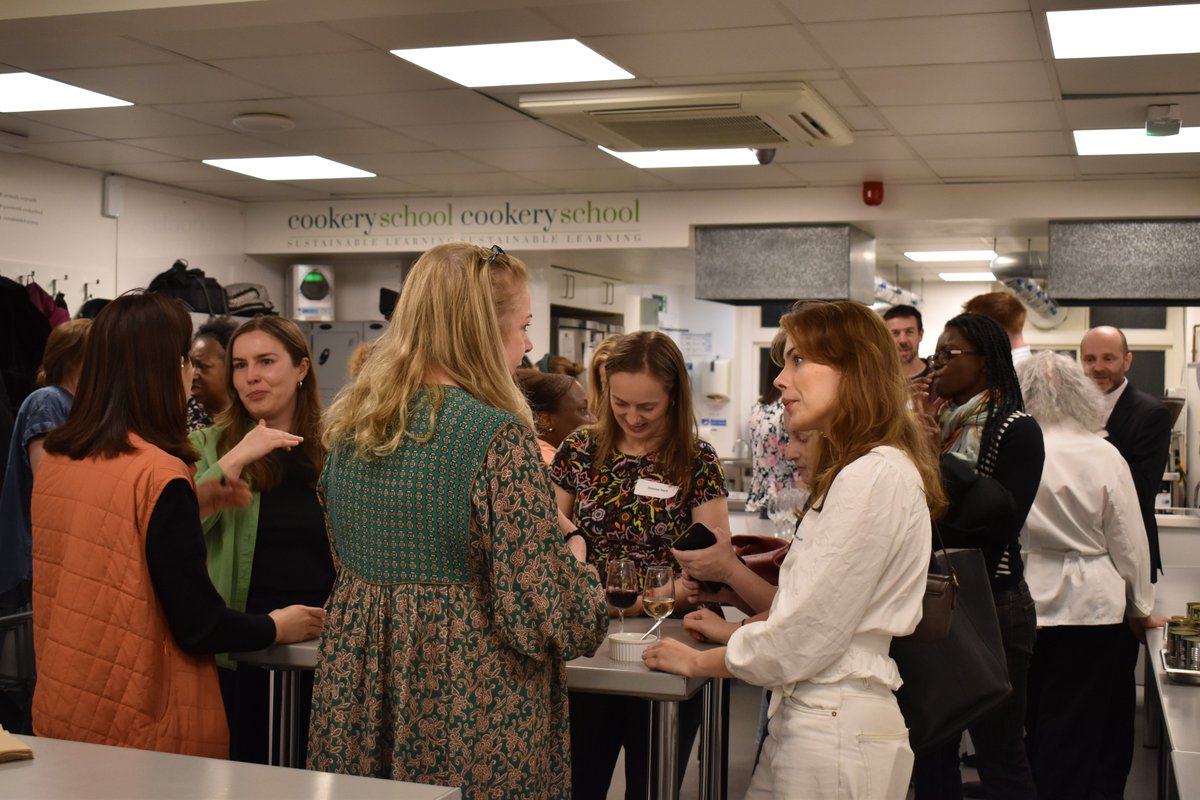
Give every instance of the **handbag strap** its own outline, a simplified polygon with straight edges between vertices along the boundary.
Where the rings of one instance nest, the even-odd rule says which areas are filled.
[[[938,542],[938,546],[941,551],[945,561],[946,567],[949,573],[951,585],[955,591],[959,588],[959,583],[956,571],[947,553],[945,544],[938,527],[935,522],[932,527]]]

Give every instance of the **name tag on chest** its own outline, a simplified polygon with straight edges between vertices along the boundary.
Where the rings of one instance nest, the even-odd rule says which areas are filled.
[[[680,487],[669,484],[644,478],[640,478],[636,483],[634,489],[635,496],[646,497],[657,499],[669,499],[675,497],[680,491]]]

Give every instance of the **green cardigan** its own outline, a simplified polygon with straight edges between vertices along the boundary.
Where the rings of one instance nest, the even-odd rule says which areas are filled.
[[[245,612],[255,550],[261,499],[260,491],[251,490],[251,503],[243,508],[227,509],[203,518],[202,523],[207,552],[207,568],[213,584],[228,606],[239,611]],[[218,463],[217,445],[222,429],[219,425],[192,432],[188,437],[200,457],[197,463],[196,481],[223,477],[224,473]],[[228,667],[234,666],[225,656],[218,656],[218,665]]]

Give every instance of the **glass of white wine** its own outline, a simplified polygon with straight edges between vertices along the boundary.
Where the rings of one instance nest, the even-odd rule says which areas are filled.
[[[646,567],[643,588],[643,608],[648,615],[660,621],[670,615],[673,609],[675,600],[675,577],[672,567],[665,565],[651,565]]]

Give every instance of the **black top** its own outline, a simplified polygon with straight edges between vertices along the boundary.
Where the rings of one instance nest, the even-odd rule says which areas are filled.
[[[1020,552],[1019,536],[1038,490],[1045,457],[1041,428],[1032,417],[1023,415],[1013,420],[1001,438],[991,477],[979,475],[975,484],[967,491],[956,493],[947,486],[951,507],[938,526],[947,547],[980,548],[992,579],[992,590],[996,591],[1018,585],[1023,579],[1023,564]],[[986,451],[987,442],[981,444],[981,451]]]
[[[173,636],[183,650],[194,655],[257,650],[273,644],[276,633],[275,622],[266,615],[244,614],[228,608],[210,580],[206,566],[207,555],[201,526],[198,500],[188,481],[177,479],[169,482],[162,492],[149,520],[146,541],[146,558],[152,585],[165,614]]]
[[[247,612],[262,612],[297,603],[317,607],[323,606],[331,590],[334,578],[334,569],[324,514],[315,489],[315,471],[298,450],[281,451],[276,454],[284,470],[279,485],[261,494],[256,542],[246,606]]]
[[[1118,399],[1106,424],[1109,440],[1118,450],[1129,465],[1137,493],[1142,518],[1146,529],[1151,561],[1151,581],[1155,583],[1162,566],[1154,508],[1154,499],[1159,490],[1168,457],[1171,431],[1170,412],[1159,399],[1128,384]]]

